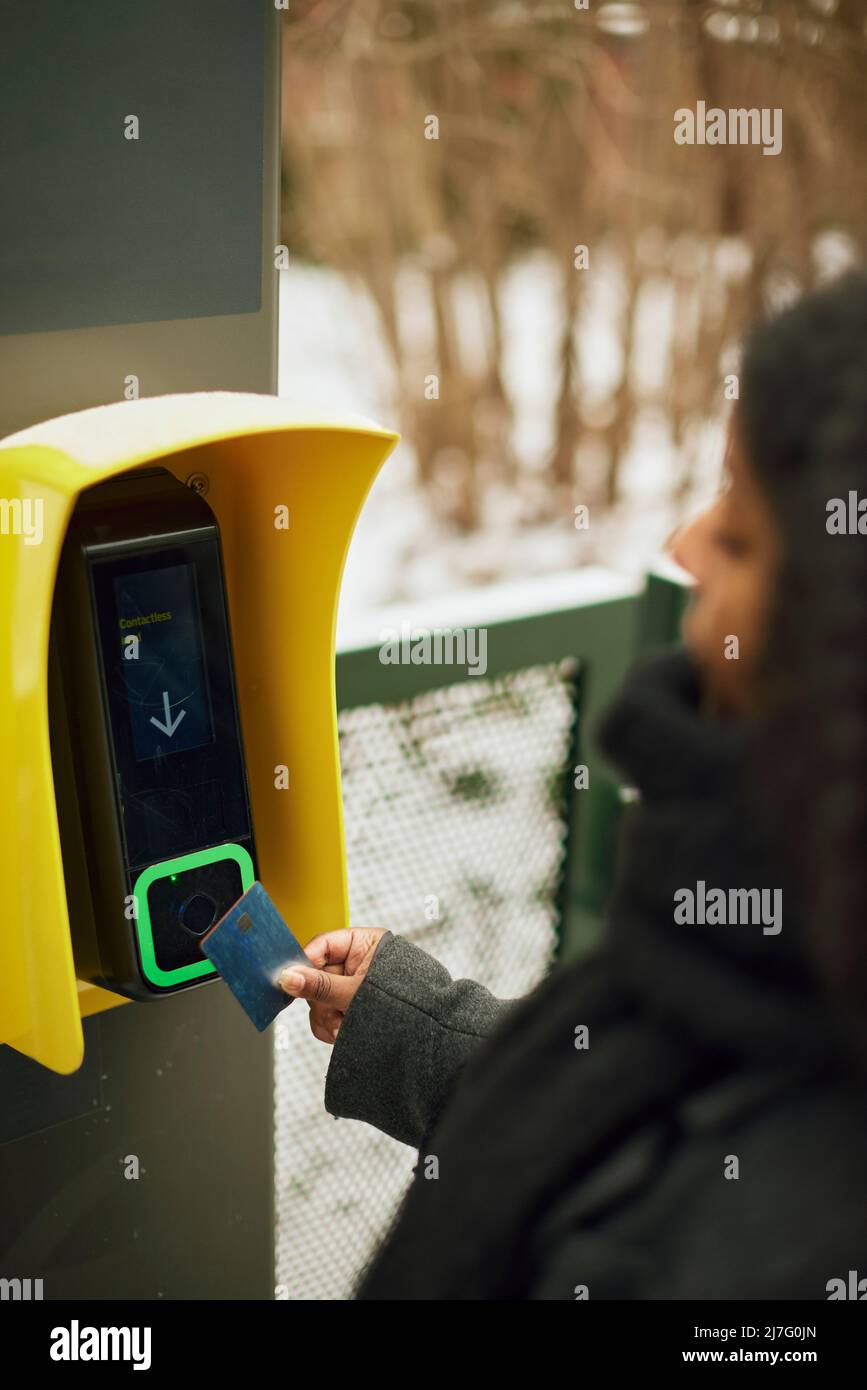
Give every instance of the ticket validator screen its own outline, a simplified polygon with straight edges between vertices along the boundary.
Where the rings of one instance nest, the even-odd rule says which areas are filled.
[[[125,575],[114,580],[120,654],[118,665],[127,702],[135,755],[138,761],[199,747],[213,740],[213,723],[202,648],[202,635],[194,564],[182,564]]]

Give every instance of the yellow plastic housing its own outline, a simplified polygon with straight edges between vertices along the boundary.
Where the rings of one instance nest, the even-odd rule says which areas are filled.
[[[261,878],[300,941],[347,924],[348,908],[335,701],[335,628],[342,571],[355,522],[369,488],[399,436],[362,419],[309,416],[274,396],[209,391],[130,401],[83,411],[34,426],[0,441],[0,774],[3,786],[0,801],[0,1040],[61,1074],[75,1071],[83,1060],[82,1017],[128,1001],[75,978],[50,751],[47,686],[49,632],[57,564],[77,497],[87,488],[132,468],[160,465],[183,481],[202,474],[221,531],[240,707]],[[14,533],[29,498],[31,524],[42,503],[42,540]],[[288,769],[288,789],[278,789],[280,767]]]

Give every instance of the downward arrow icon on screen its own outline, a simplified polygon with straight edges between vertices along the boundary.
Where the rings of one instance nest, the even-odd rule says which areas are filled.
[[[163,691],[164,715],[165,722],[161,722],[155,717],[150,717],[150,722],[159,730],[171,738],[186,714],[186,710],[182,709],[174,720],[172,719],[168,692]]]

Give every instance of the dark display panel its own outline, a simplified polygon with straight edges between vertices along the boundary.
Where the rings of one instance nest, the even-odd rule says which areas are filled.
[[[217,532],[194,539],[145,547],[140,542],[100,548],[92,570],[104,681],[128,867],[135,869],[207,846],[247,838],[249,822]],[[141,634],[139,661],[126,661],[123,656],[123,637]],[[171,738],[149,721],[176,728]],[[170,721],[165,722],[164,694],[168,694]]]
[[[118,615],[118,657],[110,678],[120,682],[127,701],[135,753],[138,761],[198,747],[213,740],[213,725],[203,657],[201,624],[194,565],[187,564],[119,576],[113,581]]]
[[[257,312],[261,308],[263,139],[263,82],[266,5],[259,0],[5,0],[0,7],[0,186],[4,210],[0,223],[0,335]]]

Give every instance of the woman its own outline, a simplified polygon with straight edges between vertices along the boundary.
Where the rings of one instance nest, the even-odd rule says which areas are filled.
[[[389,933],[356,930],[319,938],[308,947],[313,966],[285,982],[288,993],[310,1000],[313,1032],[335,1046],[326,1084],[327,1109],[369,1122],[421,1150],[415,1178],[391,1233],[364,1276],[358,1296],[370,1299],[829,1298],[867,1274],[867,535],[857,532],[859,486],[867,498],[867,276],[853,273],[753,331],[745,349],[723,494],[676,542],[675,556],[697,579],[682,650],[656,657],[634,672],[602,724],[602,747],[640,797],[625,815],[619,871],[602,946],[592,956],[558,969],[525,1001],[501,1002],[470,981],[454,981],[424,952]],[[834,500],[846,500],[849,529],[839,535],[830,519],[842,515]]]

